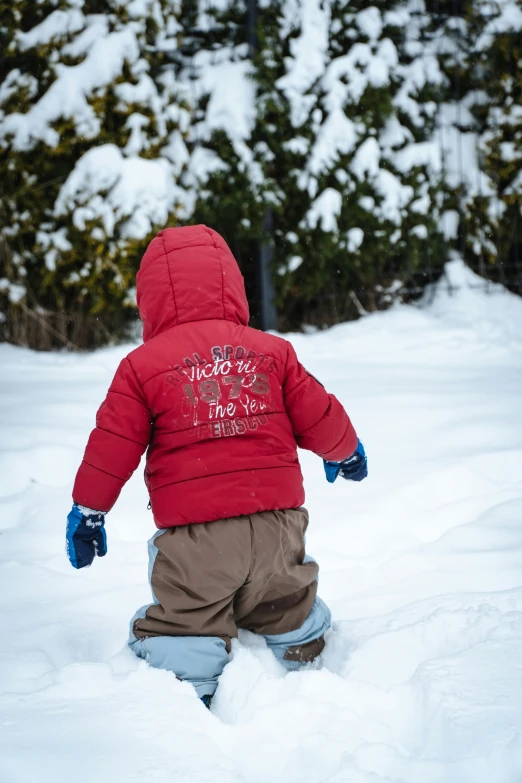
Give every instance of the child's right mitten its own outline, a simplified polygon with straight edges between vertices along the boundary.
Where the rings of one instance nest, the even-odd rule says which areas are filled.
[[[91,565],[95,556],[103,557],[107,552],[107,544],[104,523],[104,513],[74,504],[67,518],[66,539],[66,549],[69,560],[73,566],[78,569]]]

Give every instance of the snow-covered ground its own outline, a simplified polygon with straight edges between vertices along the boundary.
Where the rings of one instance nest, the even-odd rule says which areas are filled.
[[[0,779],[2,783],[108,783],[123,781],[241,783],[521,783],[522,772],[522,300],[496,288],[489,294],[466,285],[477,281],[455,261],[449,273],[465,287],[452,297],[440,291],[426,308],[405,306],[321,333],[291,337],[304,364],[346,403],[369,453],[370,478],[361,485],[326,483],[318,457],[302,454],[311,520],[307,548],[321,562],[320,592],[332,607],[336,622],[320,667],[285,675],[259,638],[244,633],[222,678],[211,713],[198,701],[191,687],[135,658],[125,647],[128,622],[136,607],[148,602],[145,540],[154,532],[141,475],[134,476],[108,520],[109,555],[76,573],[64,557],[64,528],[72,482],[95,412],[126,345],[89,355],[39,354],[0,345],[0,596],[2,639],[0,646]]]

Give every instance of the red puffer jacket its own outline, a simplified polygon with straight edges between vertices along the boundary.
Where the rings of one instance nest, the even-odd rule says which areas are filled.
[[[149,244],[137,276],[138,305],[144,325],[144,344],[133,351],[121,363],[100,410],[74,485],[73,501],[97,510],[110,511],[122,488],[137,467],[144,451],[148,448],[145,475],[156,524],[159,528],[208,521],[267,510],[299,507],[305,500],[296,446],[313,451],[323,458],[337,461],[349,457],[357,447],[357,436],[343,407],[301,366],[291,345],[283,339],[247,327],[249,316],[242,275],[228,246],[216,232],[202,225],[164,230]]]

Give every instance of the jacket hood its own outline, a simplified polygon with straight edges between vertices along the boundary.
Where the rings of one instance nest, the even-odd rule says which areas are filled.
[[[246,326],[250,318],[243,277],[232,253],[223,238],[216,232],[204,225],[163,229],[150,243],[144,255],[136,278],[137,302],[144,328],[142,337],[146,341],[176,325],[203,320],[226,320]]]

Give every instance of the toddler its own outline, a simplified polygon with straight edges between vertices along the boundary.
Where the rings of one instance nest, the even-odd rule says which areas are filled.
[[[207,705],[229,656],[231,641],[241,628],[263,635],[274,654],[290,670],[319,656],[331,619],[329,610],[317,594],[318,563],[305,554],[305,534],[308,523],[297,447],[311,450],[324,459],[328,481],[341,476],[359,481],[367,475],[366,457],[349,418],[338,400],[301,366],[289,341],[248,327],[249,313],[242,275],[230,250],[220,235],[204,225],[163,229],[147,248],[137,276],[137,298],[144,329],[144,343],[122,360],[96,419],[73,489],[74,505],[67,522],[67,550],[72,565],[80,569],[106,553],[104,520],[147,449],[145,477],[157,531],[149,543],[152,603],[138,611],[131,625],[130,646],[138,656],[191,682]]]

